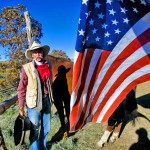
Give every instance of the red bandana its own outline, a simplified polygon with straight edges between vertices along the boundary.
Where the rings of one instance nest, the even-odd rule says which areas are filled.
[[[48,78],[50,78],[50,71],[49,64],[45,63],[41,65],[36,65],[38,71],[41,81],[43,81],[43,82]]]

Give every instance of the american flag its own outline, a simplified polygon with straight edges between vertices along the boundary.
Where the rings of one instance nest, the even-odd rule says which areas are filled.
[[[71,97],[70,127],[70,132],[78,131],[80,129],[88,122],[105,123],[110,116],[126,96],[129,91],[134,88],[138,84],[150,80],[150,16],[150,1],[142,0],[82,0],[80,16],[79,21],[75,55],[73,73],[73,89]]]

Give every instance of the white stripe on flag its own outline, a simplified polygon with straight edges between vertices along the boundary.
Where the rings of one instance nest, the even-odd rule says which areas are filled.
[[[135,72],[126,78],[122,83],[115,91],[111,97],[109,99],[106,104],[103,108],[96,122],[101,122],[105,114],[108,110],[109,108],[114,102],[117,96],[121,95],[120,94],[124,89],[127,85],[136,79],[146,74],[150,73],[150,69],[148,68],[150,68],[150,64],[149,64],[145,66]]]

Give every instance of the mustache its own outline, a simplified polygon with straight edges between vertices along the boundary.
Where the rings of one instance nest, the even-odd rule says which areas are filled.
[[[43,56],[37,56],[36,59],[40,58],[43,59]]]
[[[37,57],[33,59],[36,60],[41,59],[40,62],[41,62],[45,59],[41,56],[37,56]]]

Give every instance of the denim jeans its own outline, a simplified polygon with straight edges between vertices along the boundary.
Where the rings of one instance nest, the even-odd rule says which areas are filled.
[[[47,97],[43,99],[43,109],[39,112],[34,109],[30,108],[27,108],[28,114],[28,116],[31,122],[30,139],[30,150],[46,150],[46,144],[48,136],[48,134],[50,130],[50,124],[51,114],[50,101],[48,97],[47,95]]]

